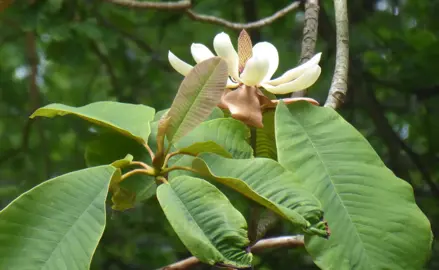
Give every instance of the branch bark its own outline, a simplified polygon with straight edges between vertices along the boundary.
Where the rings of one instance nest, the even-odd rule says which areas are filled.
[[[301,54],[300,58],[299,63],[300,64],[304,63],[310,59],[314,56],[317,38],[318,29],[319,9],[320,9],[318,0],[307,0],[305,4],[305,18],[303,31],[303,35],[301,49]],[[304,89],[304,90],[292,93],[290,97],[302,97],[306,95],[308,89]]]
[[[241,23],[231,22],[224,19],[213,16],[207,15],[199,14],[195,12],[190,9],[186,10],[187,15],[193,20],[215,24],[229,28],[234,30],[251,29],[259,28],[268,25],[272,23],[276,20],[284,16],[288,13],[298,8],[301,2],[293,2],[284,8],[278,11],[272,15],[254,22],[246,23]]]
[[[332,81],[327,100],[326,99],[325,107],[329,107],[336,109],[344,102],[348,88],[347,85],[349,61],[349,28],[348,21],[347,0],[334,0],[334,4],[336,25],[336,61],[334,73]]]
[[[185,11],[186,15],[190,18],[195,21],[205,22],[218,25],[229,28],[234,30],[251,29],[259,28],[268,25],[272,23],[278,19],[284,16],[288,13],[296,9],[300,6],[300,1],[293,2],[282,9],[276,12],[272,15],[268,17],[252,22],[248,23],[243,23],[231,22],[227,20],[214,16],[201,14],[196,12],[191,9],[192,4],[190,0],[174,2],[140,2],[133,0],[103,0],[103,1],[123,6],[132,8],[145,9],[168,10],[181,10]]]
[[[304,245],[304,238],[301,234],[296,236],[285,236],[279,237],[260,240],[256,244],[252,246],[250,250],[256,253],[268,249],[272,248],[289,247],[293,247],[300,246]],[[161,270],[180,270],[187,269],[201,262],[195,257],[191,257],[167,266],[159,269]]]
[[[152,9],[172,10],[176,10],[187,9],[191,7],[191,1],[189,0],[185,0],[174,2],[158,2],[142,1],[142,2],[134,0],[104,0],[104,1],[120,5],[131,8]]]

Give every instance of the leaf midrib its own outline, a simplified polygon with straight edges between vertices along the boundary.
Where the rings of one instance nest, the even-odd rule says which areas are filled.
[[[57,243],[50,255],[44,264],[43,267],[46,267],[48,262],[49,262],[52,257],[54,252],[59,248],[60,244],[71,231],[74,226],[75,228],[75,226],[86,212],[90,209],[90,207],[94,206],[94,204],[99,197],[99,194],[103,192],[101,191],[105,189],[103,188],[102,188],[97,197],[93,199],[91,203],[87,207],[80,215],[72,225],[66,231],[63,236]],[[79,242],[81,246],[82,248],[82,244],[79,240],[78,242]],[[74,259],[75,263],[76,265],[76,261]]]
[[[219,252],[224,259],[229,260],[221,251],[217,249],[212,241],[206,234],[203,229],[199,226],[198,222],[190,212],[190,211],[187,210],[188,208],[185,203],[181,200],[179,194],[176,192],[175,191],[171,184],[169,184],[170,187],[173,192],[176,196],[178,200],[184,207],[184,208],[189,215],[200,230],[213,248],[218,252]]]
[[[220,63],[219,61],[218,63],[213,70],[210,75],[209,75],[207,80],[206,80],[192,103],[189,107],[184,114],[184,115],[181,122],[172,138],[171,143],[175,143],[174,137],[175,138],[176,136],[179,140],[178,136],[180,132],[181,128],[186,121],[188,115],[192,108],[194,107],[198,100],[200,95],[206,87],[207,84],[213,76],[215,73]]]
[[[333,181],[330,173],[328,168],[324,162],[322,157],[318,149],[315,145],[311,137],[308,132],[305,128],[300,121],[296,120],[296,118],[292,118],[294,122],[295,122],[301,127],[305,134],[309,142],[310,142],[318,157],[318,159],[325,170],[326,173],[331,183],[331,185],[336,192],[335,193],[340,203],[345,211],[347,216],[348,216],[350,223],[354,228],[355,234],[360,241],[362,247],[369,263],[374,267],[376,267],[373,263],[373,262],[370,258],[366,248],[365,247],[364,243],[360,236],[356,226],[355,225],[355,224],[352,220],[348,210],[344,204],[343,201],[338,192],[336,186]]]

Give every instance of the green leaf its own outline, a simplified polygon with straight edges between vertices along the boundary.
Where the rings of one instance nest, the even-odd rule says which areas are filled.
[[[187,147],[181,148],[177,151],[180,153],[195,156],[201,153],[205,152],[214,153],[221,156],[225,157],[232,158],[231,154],[228,152],[222,147],[216,143],[212,141],[204,141],[206,142],[201,142],[195,143]]]
[[[85,151],[85,157],[86,163],[89,167],[109,164],[117,160],[123,159],[126,155],[131,154],[134,160],[142,161],[149,160],[149,156],[145,148],[140,144],[136,141],[130,138],[121,135],[121,134],[113,132],[106,132],[99,134],[91,141],[87,143]]]
[[[228,74],[227,67],[227,63],[219,57],[213,57],[198,64],[190,71],[181,84],[170,110],[167,115],[171,118],[167,132],[168,140],[172,143],[176,142],[208,117],[220,101],[222,95],[225,88]]]
[[[275,133],[274,120],[275,110],[268,110],[263,113],[263,122],[264,128],[256,128],[256,139],[255,156],[259,157],[263,157],[270,158],[274,160],[277,160],[276,142],[275,137]]]
[[[89,269],[91,259],[105,227],[106,219],[105,204],[110,180],[116,169],[110,165],[90,168],[70,173],[49,180],[37,186],[21,195],[0,212],[0,269]]]
[[[312,237],[306,239],[306,247],[318,265],[323,269],[389,269],[396,270],[421,269],[430,253],[432,237],[429,221],[415,203],[412,188],[408,183],[398,178],[385,166],[366,139],[332,109],[316,107],[305,102],[300,102],[287,106],[279,103],[276,112],[276,132],[279,162],[295,174],[295,181],[299,180],[321,200],[329,227],[332,233],[328,241]]]
[[[203,175],[211,177],[215,180],[239,192],[258,203],[268,208],[307,232],[311,233],[315,232],[325,236],[327,234],[323,231],[316,231],[311,227],[311,223],[316,224],[320,221],[322,214],[320,202],[309,192],[299,185],[295,179],[293,174],[283,168],[280,164],[273,160],[264,158],[244,159],[228,159],[212,154],[206,153],[198,156],[193,163],[193,167],[199,171]]]
[[[234,158],[241,159],[252,157],[253,151],[251,147],[248,143],[248,140],[250,136],[250,132],[249,128],[238,120],[228,118],[226,119],[217,119],[208,121],[201,124],[183,138],[176,144],[176,148],[179,149],[187,147],[198,142],[203,142],[212,141],[219,145],[229,152]]]
[[[73,107],[56,103],[48,105],[37,110],[29,117],[32,118],[39,116],[49,117],[60,116],[71,114],[77,116],[95,124],[107,127],[117,131],[129,137],[133,138],[142,144],[147,142],[150,132],[150,121],[153,121],[155,110],[148,106],[114,102],[106,101],[92,103],[81,107]]]
[[[124,189],[125,191],[130,192],[135,194],[135,203],[141,202],[149,199],[155,195],[156,190],[157,186],[154,177],[146,175],[137,174],[129,177],[120,183],[120,187]]]
[[[162,208],[167,218],[175,231],[185,245],[193,255],[203,262],[212,265],[216,264],[229,266],[239,268],[245,268],[251,266],[252,254],[245,251],[249,241],[247,238],[247,225],[245,220],[239,211],[235,209],[226,197],[213,185],[201,179],[188,176],[181,176],[171,180],[170,182],[160,185],[157,190],[157,197]]]
[[[111,163],[112,166],[118,168],[123,168],[130,165],[130,164],[133,160],[133,156],[131,154],[127,154],[123,159],[120,159],[115,161]]]

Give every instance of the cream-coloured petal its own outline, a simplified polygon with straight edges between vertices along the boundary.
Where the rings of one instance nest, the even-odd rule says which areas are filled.
[[[275,46],[268,42],[258,42],[253,48],[253,56],[264,57],[268,58],[269,64],[269,68],[267,73],[263,80],[265,82],[271,79],[271,78],[277,69],[279,64],[279,57],[278,52]]]
[[[229,36],[225,33],[223,32],[221,33],[216,35],[213,42],[214,48],[215,51],[218,56],[222,57],[226,61],[228,65],[229,75],[233,77],[234,79],[239,80],[238,70],[239,66],[239,59],[238,54],[234,48]]]
[[[198,43],[193,43],[191,46],[191,53],[193,57],[197,64],[201,62],[210,58],[215,57],[215,56],[208,47],[202,44]]]
[[[248,60],[242,73],[241,74],[240,78],[242,82],[246,85],[251,86],[257,86],[262,82],[266,75],[269,69],[269,62],[267,58],[263,57],[253,56]]]
[[[185,76],[192,70],[193,66],[190,65],[183,61],[177,57],[170,51],[168,53],[168,59],[172,67],[178,72],[184,76]]]
[[[275,79],[268,81],[267,83],[273,86],[274,86],[289,82],[297,78],[303,74],[306,70],[317,65],[320,61],[321,57],[321,53],[318,53],[309,60],[303,64],[295,68],[289,70],[279,77]]]
[[[226,86],[226,88],[231,89],[237,88],[239,85],[239,83],[234,82],[229,78],[228,78]]]
[[[321,73],[321,69],[319,65],[315,65],[315,66],[308,69],[298,78],[290,82],[282,84],[277,86],[273,86],[269,84],[262,84],[262,86],[268,91],[274,94],[285,94],[302,90],[307,88],[314,84],[317,80]]]

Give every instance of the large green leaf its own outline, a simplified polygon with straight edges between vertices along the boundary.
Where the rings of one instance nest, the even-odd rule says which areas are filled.
[[[315,230],[310,226],[318,223],[320,221],[322,214],[320,202],[308,191],[301,187],[294,178],[294,175],[282,167],[280,164],[273,160],[264,158],[244,159],[231,159],[223,158],[214,154],[204,153],[194,160],[193,167],[198,170],[201,174],[211,177],[215,180],[232,188],[258,203],[270,209],[298,226],[307,232],[315,232],[325,236],[325,231]]]
[[[253,151],[250,145],[247,143],[250,136],[250,131],[247,126],[243,124],[239,121],[231,118],[226,119],[216,119],[204,122],[197,127],[178,142],[175,145],[177,149],[188,147],[198,142],[212,141],[219,145],[229,152],[234,158],[249,158],[253,156]]]
[[[295,180],[299,180],[321,200],[329,227],[332,233],[328,241],[312,237],[306,239],[306,247],[321,268],[342,270],[346,269],[385,269],[400,270],[421,269],[430,253],[432,237],[429,221],[415,203],[412,188],[408,183],[398,178],[385,166],[366,139],[332,109],[316,107],[305,102],[299,102],[288,106],[279,103],[276,113],[276,132],[279,162],[295,174]]]
[[[213,57],[198,64],[190,71],[181,84],[170,110],[166,115],[171,118],[166,134],[168,139],[172,144],[176,142],[208,117],[219,103],[226,85],[228,73],[227,68],[227,63],[221,57]]]
[[[103,232],[106,221],[105,202],[110,181],[116,169],[112,166],[106,165],[82,170],[66,174],[47,181],[24,193],[16,199],[0,212],[0,269],[88,269],[94,252]]]
[[[39,116],[49,117],[60,116],[71,114],[79,117],[98,125],[101,125],[110,128],[135,139],[141,143],[147,142],[150,132],[150,126],[149,122],[153,120],[155,111],[153,108],[147,106],[105,101],[92,103],[81,107],[74,107],[56,103],[48,105],[37,110],[29,117],[32,118]]]
[[[167,218],[179,237],[192,254],[203,262],[213,265],[226,265],[238,268],[245,268],[251,266],[252,254],[245,251],[249,243],[247,236],[247,225],[245,220],[239,211],[235,209],[226,197],[213,185],[201,179],[188,176],[181,176],[173,179],[167,183],[160,185],[157,190],[157,197],[162,208]]]

